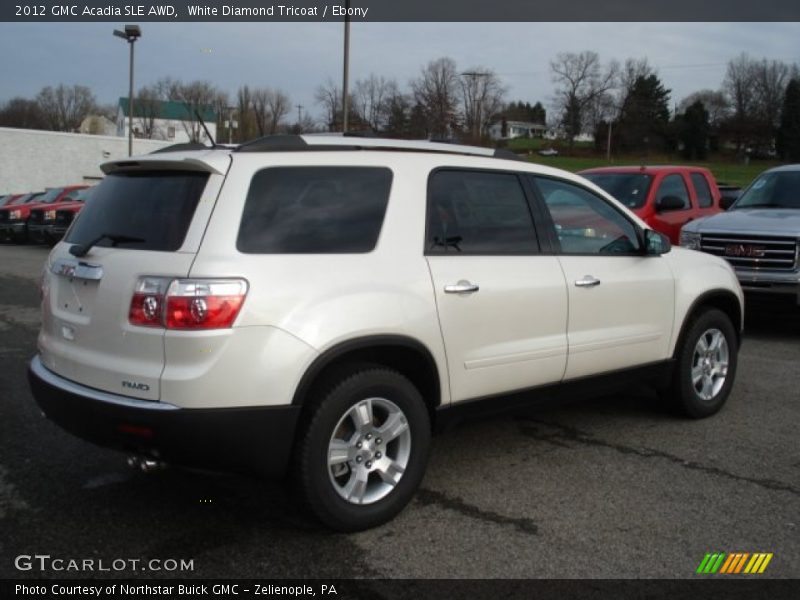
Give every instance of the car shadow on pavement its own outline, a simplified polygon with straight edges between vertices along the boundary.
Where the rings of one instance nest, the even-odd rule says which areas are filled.
[[[800,303],[793,297],[753,297],[747,296],[745,306],[745,338],[752,335],[771,338],[800,338]]]

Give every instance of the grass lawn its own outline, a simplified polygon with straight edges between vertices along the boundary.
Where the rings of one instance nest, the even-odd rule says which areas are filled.
[[[749,165],[717,159],[703,162],[694,162],[666,156],[651,156],[643,159],[634,157],[626,158],[622,157],[614,158],[609,162],[603,157],[568,157],[564,156],[552,157],[544,157],[534,153],[529,156],[529,161],[559,168],[573,172],[594,167],[633,165],[645,164],[650,165],[686,165],[701,166],[710,169],[718,182],[744,187],[763,171],[779,164],[775,161],[757,160],[751,161]]]

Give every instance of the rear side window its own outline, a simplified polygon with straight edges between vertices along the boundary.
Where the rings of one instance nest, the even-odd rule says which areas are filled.
[[[524,191],[517,175],[511,173],[452,170],[441,170],[432,174],[429,180],[426,254],[533,254],[539,250],[532,217]]]
[[[693,183],[697,197],[699,207],[704,208],[710,208],[713,204],[713,199],[707,179],[702,173],[691,173],[691,179]]]
[[[388,202],[393,173],[384,167],[274,167],[261,170],[254,175],[246,200],[237,241],[237,248],[241,253],[262,254],[292,253],[309,254],[368,253],[376,247]]]
[[[115,242],[103,238],[95,245],[125,247],[134,249],[163,251],[176,251],[181,247],[198,203],[209,177],[208,173],[184,171],[151,171],[147,172],[116,173],[109,175],[92,190],[91,199],[87,202],[66,241],[75,244],[87,244],[102,236],[127,236],[131,241]]]

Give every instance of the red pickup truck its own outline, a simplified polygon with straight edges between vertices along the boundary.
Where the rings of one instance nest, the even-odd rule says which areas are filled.
[[[31,201],[22,204],[18,202],[11,207],[4,207],[0,209],[0,237],[10,241],[24,242],[30,240],[36,243],[41,243],[45,241],[44,234],[44,212],[56,208],[59,204],[68,200],[71,193],[77,190],[86,188],[86,185],[73,185],[64,187],[50,188]]]
[[[578,173],[610,194],[634,212],[654,229],[668,236],[673,244],[678,245],[682,226],[693,220],[720,212],[725,207],[720,204],[721,195],[714,177],[708,169],[688,166],[621,166],[588,169]]]

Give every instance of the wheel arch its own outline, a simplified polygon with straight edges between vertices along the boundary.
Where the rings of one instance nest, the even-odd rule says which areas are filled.
[[[303,374],[293,396],[292,405],[303,406],[314,394],[318,389],[327,385],[344,369],[350,366],[368,363],[380,365],[396,370],[410,380],[420,392],[432,417],[436,408],[441,404],[441,382],[437,364],[431,351],[421,342],[413,338],[400,335],[371,335],[344,341],[326,350],[315,359]]]
[[[732,291],[725,289],[714,289],[703,293],[694,300],[687,310],[681,324],[680,331],[673,349],[673,356],[680,349],[687,331],[695,317],[705,309],[712,308],[720,310],[730,318],[735,330],[737,339],[737,347],[741,344],[743,324],[743,308],[738,297]]]

